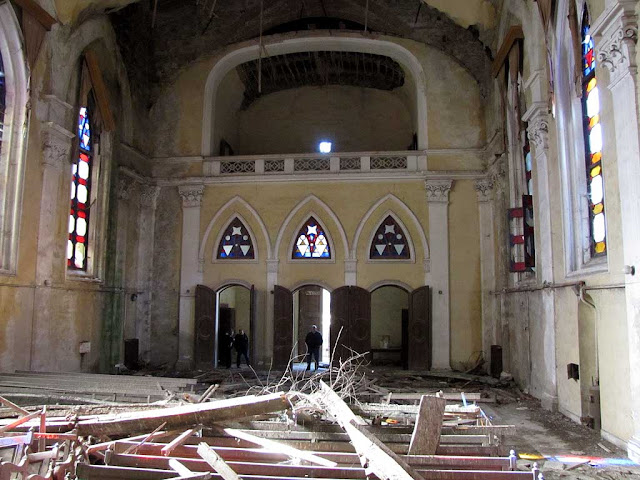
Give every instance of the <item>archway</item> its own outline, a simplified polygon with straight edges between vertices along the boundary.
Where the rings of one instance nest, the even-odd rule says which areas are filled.
[[[404,288],[394,285],[384,285],[375,289],[371,294],[371,345],[372,363],[377,364],[400,366],[406,369],[407,365],[409,310],[409,293]]]
[[[320,359],[321,365],[326,364],[330,361],[330,321],[331,317],[330,308],[331,295],[329,291],[320,285],[304,285],[293,292],[293,337],[294,343],[292,351],[293,368],[306,368],[307,363],[307,347],[305,339],[312,326],[316,324],[318,331],[322,334],[323,342],[320,352]]]
[[[217,333],[216,350],[217,366],[229,368],[235,363],[236,367],[241,365],[240,361],[245,362],[244,358],[238,359],[239,352],[236,344],[237,340],[232,337],[245,332],[249,340],[249,359],[253,358],[255,335],[252,314],[253,309],[252,300],[252,290],[242,285],[230,285],[221,288],[217,293],[216,329]]]

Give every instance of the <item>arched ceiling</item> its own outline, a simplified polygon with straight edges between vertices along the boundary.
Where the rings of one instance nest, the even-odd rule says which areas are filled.
[[[260,35],[260,16],[261,0],[146,0],[131,3],[132,0],[55,0],[57,4],[64,4],[69,15],[82,15],[76,10],[84,5],[95,11],[96,7],[111,8],[111,17],[132,84],[150,95],[147,100],[151,104],[157,91],[191,63],[228,45],[256,38]],[[324,28],[313,23],[305,23],[305,19],[331,18],[343,20],[345,30],[353,30],[366,23],[368,31],[410,39],[433,46],[453,58],[476,78],[482,89],[489,83],[492,45],[495,34],[495,23],[502,0],[367,0],[263,0],[263,31],[276,30],[284,24],[297,25],[299,29]]]

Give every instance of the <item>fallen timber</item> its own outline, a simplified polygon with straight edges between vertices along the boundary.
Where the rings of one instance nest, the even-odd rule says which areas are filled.
[[[398,411],[388,404],[369,418],[368,404],[359,409],[347,404],[329,385],[319,383],[322,388],[307,396],[295,392],[242,396],[221,400],[208,398],[207,393],[223,390],[213,386],[201,390],[202,403],[124,412],[118,407],[118,414],[81,415],[49,418],[44,410],[30,411],[13,404],[13,411],[20,419],[8,419],[0,424],[16,424],[9,435],[32,430],[29,434],[1,437],[9,445],[30,443],[31,457],[17,454],[11,464],[18,465],[24,461],[47,463],[32,480],[61,480],[66,476],[83,480],[188,479],[222,478],[226,480],[253,479],[365,479],[375,475],[378,479],[449,480],[538,479],[536,471],[517,471],[515,454],[498,456],[505,449],[498,444],[502,437],[513,432],[514,426],[492,425],[476,405],[443,405],[444,398],[420,397],[422,407],[414,406],[415,412]],[[307,420],[298,424],[296,411],[315,410],[315,417],[300,415]],[[400,424],[391,421],[398,414],[404,415]],[[415,443],[415,454],[408,455],[410,443]],[[337,424],[330,421],[332,417],[338,418]],[[0,463],[0,480],[4,468]]]

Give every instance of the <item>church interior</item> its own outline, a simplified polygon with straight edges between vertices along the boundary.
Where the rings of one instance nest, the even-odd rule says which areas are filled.
[[[242,329],[248,335],[250,364],[257,369],[281,368],[305,355],[304,337],[314,324],[324,337],[320,361],[371,351],[371,361],[393,365],[399,371],[481,371],[510,374],[521,390],[577,423],[596,424],[602,438],[640,459],[640,356],[640,156],[637,35],[639,2],[630,0],[2,0],[0,8],[0,371],[113,373],[121,364],[186,371],[219,366],[222,335]]]

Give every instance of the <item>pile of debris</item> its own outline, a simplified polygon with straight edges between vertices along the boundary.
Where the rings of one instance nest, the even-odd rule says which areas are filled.
[[[151,377],[95,376],[95,388],[106,389],[119,383],[119,396],[130,381],[163,392],[159,401],[144,404],[95,406],[23,408],[0,396],[0,403],[19,417],[0,420],[0,478],[47,479],[205,479],[209,478],[294,479],[319,478],[439,479],[443,480],[521,478],[540,480],[537,466],[531,471],[518,471],[515,452],[505,451],[504,438],[515,433],[515,427],[493,425],[475,401],[484,398],[479,394],[456,394],[388,393],[369,376],[357,374],[343,365],[318,374],[295,376],[290,372],[273,385],[260,379],[240,393],[212,383],[198,394],[193,382],[176,383]],[[379,403],[361,403],[357,396],[378,389]],[[55,388],[41,378],[52,374],[39,374],[38,387]]]

